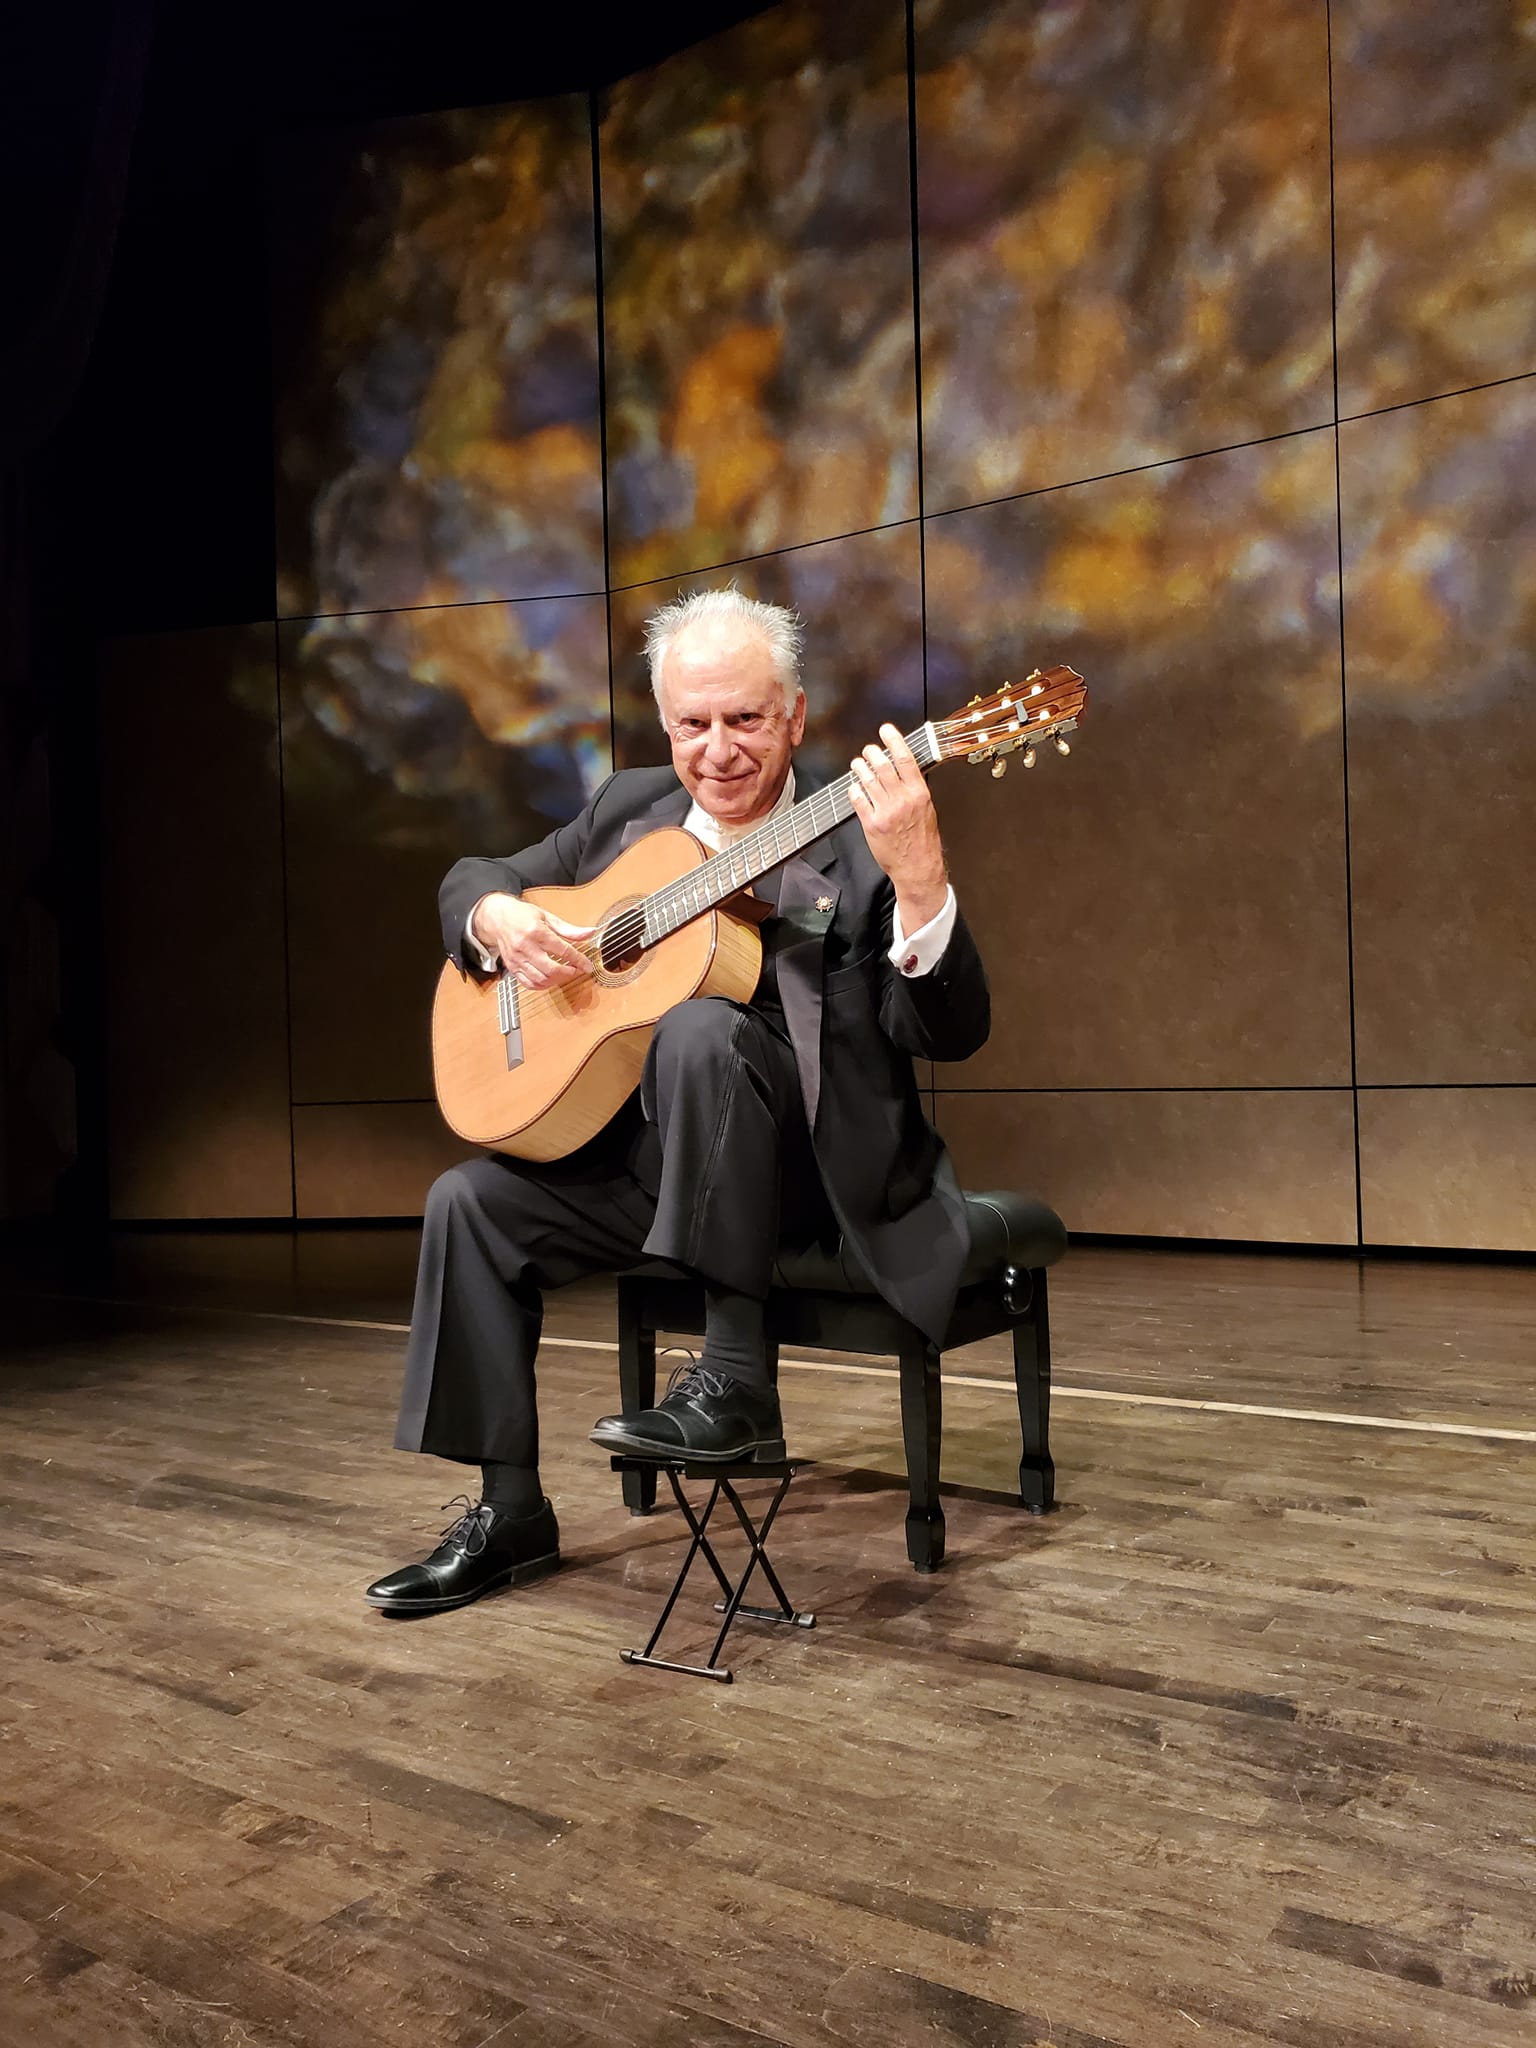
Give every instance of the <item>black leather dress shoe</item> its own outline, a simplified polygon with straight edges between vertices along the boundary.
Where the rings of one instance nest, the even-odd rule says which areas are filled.
[[[630,1419],[620,1415],[603,1417],[591,1431],[591,1440],[606,1450],[640,1456],[685,1457],[705,1462],[750,1459],[760,1462],[783,1461],[786,1450],[777,1389],[750,1385],[697,1364],[676,1380],[660,1403]]]
[[[462,1496],[465,1509],[430,1556],[381,1579],[368,1588],[364,1599],[387,1613],[428,1614],[462,1606],[499,1587],[527,1582],[559,1567],[558,1527],[554,1511],[547,1499],[533,1515],[515,1520],[486,1503],[475,1504]]]

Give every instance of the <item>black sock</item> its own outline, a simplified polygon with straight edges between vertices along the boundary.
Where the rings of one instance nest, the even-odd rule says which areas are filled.
[[[706,1326],[701,1363],[710,1369],[730,1376],[740,1383],[766,1390],[774,1385],[768,1366],[764,1303],[742,1294],[706,1284]]]
[[[486,1461],[481,1465],[483,1500],[499,1512],[513,1519],[522,1519],[537,1513],[543,1498],[538,1468]]]

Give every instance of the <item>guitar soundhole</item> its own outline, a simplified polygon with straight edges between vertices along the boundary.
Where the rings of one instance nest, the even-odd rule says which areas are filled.
[[[642,898],[636,897],[611,906],[599,927],[597,948],[601,965],[595,978],[608,985],[621,984],[634,978],[648,962],[641,948],[643,920],[638,908]]]

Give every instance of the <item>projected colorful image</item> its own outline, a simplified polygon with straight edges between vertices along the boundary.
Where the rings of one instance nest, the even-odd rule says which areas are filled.
[[[601,590],[604,579],[590,122],[584,97],[428,118],[284,149],[274,207],[280,615],[291,616]]]
[[[1214,716],[1212,697],[1236,700],[1220,725],[1230,726],[1238,708],[1262,703],[1264,718],[1298,741],[1337,732],[1339,722],[1337,566],[1332,434],[1324,431],[935,518],[926,527],[929,701],[958,689],[976,669],[1008,675],[1035,661],[1065,659],[1099,677],[1094,709],[1102,712],[1106,695],[1152,693],[1169,738],[1182,731],[1181,720]],[[1223,734],[1206,728],[1195,754],[1208,756]]]
[[[1480,715],[1528,695],[1533,669],[1532,621],[1536,619],[1536,378],[1345,424],[1340,430],[1351,711],[1386,708],[1428,724]]]
[[[1235,9],[1214,0],[1175,10],[1147,1],[1044,7],[1028,0],[918,0],[916,40],[926,499],[930,511],[1067,482],[1319,423],[1332,417],[1327,55],[1324,10],[1310,0]]]
[[[1532,371],[1536,358],[1536,114],[1530,9],[1514,0],[1473,0],[1455,7],[1407,6],[1400,0],[1354,0],[1333,15],[1339,382],[1339,412],[1347,415]]]
[[[312,786],[351,791],[345,812],[355,829],[394,845],[433,842],[449,831],[467,843],[507,844],[576,809],[608,765],[607,655],[602,600],[552,601],[559,593],[602,591],[604,577],[590,120],[584,98],[431,117],[288,151],[277,195],[279,609],[305,620],[285,666],[287,775],[300,802]]]
[[[605,602],[598,597],[441,607],[291,622],[283,663],[285,776],[290,800],[330,802],[346,788],[345,816],[360,826],[360,793],[371,790],[366,835],[400,847],[454,833],[467,845],[508,847],[535,837],[572,814],[610,768]]]
[[[900,0],[792,0],[612,90],[601,126],[610,527],[614,583],[642,582],[902,519],[918,510],[906,29]]]

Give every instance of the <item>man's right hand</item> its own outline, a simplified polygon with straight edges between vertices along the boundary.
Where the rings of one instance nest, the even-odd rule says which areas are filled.
[[[532,989],[554,988],[591,973],[591,961],[570,941],[589,936],[595,928],[576,927],[510,894],[494,893],[486,895],[475,907],[470,920],[470,932],[491,955],[496,956],[522,986]]]

